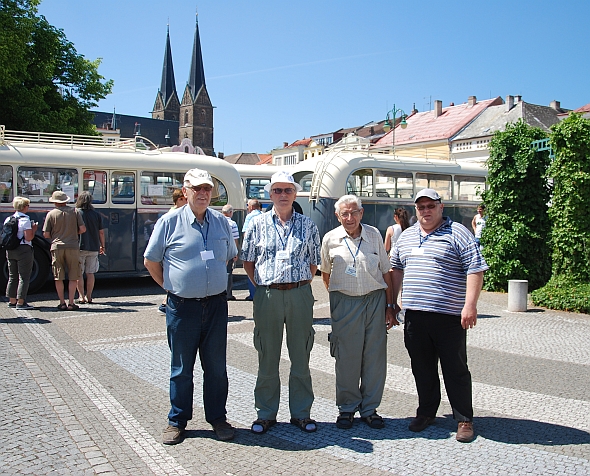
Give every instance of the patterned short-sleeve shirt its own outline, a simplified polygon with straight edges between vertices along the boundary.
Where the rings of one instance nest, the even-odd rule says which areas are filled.
[[[310,265],[320,265],[320,237],[317,227],[310,218],[295,212],[283,227],[274,209],[271,211],[252,218],[244,239],[241,255],[241,260],[255,263],[255,280],[258,285],[268,285],[278,283],[292,283],[312,279]]]

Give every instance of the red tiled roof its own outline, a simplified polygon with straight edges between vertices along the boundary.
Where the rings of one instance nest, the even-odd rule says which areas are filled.
[[[290,147],[305,146],[307,147],[310,143],[311,142],[311,138],[306,138],[308,139],[304,139],[298,140],[288,146],[290,149]]]
[[[442,113],[439,117],[435,117],[433,110],[412,115],[406,119],[407,127],[404,129],[398,126],[395,130],[395,145],[408,144],[448,139],[465,127],[488,107],[494,105],[499,105],[503,103],[502,98],[498,97],[493,99],[478,101],[474,106],[469,106],[468,103],[443,108]],[[392,130],[374,144],[376,147],[385,146],[391,146],[392,142]]]
[[[590,103],[587,104],[579,108],[574,110],[574,112],[590,112]]]
[[[263,165],[272,164],[272,154],[258,154],[260,161],[254,165]]]

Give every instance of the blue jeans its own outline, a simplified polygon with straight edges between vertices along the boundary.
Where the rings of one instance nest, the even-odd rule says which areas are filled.
[[[193,371],[198,350],[203,372],[203,397],[206,422],[213,424],[226,420],[226,403],[228,392],[228,381],[226,367],[227,330],[228,314],[226,292],[203,300],[185,299],[168,292],[166,318],[168,341],[171,353],[170,397],[171,407],[168,417],[170,425],[185,428],[188,420],[192,420],[194,387],[193,380]]]

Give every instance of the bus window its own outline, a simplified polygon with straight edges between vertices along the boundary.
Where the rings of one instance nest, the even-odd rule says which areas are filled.
[[[141,203],[145,205],[153,204],[156,205],[174,205],[172,195],[174,190],[182,188],[183,184],[184,173],[160,172],[142,171],[140,183]]]
[[[134,203],[135,193],[135,174],[132,172],[124,172],[114,171],[111,175],[111,197],[112,203],[119,204],[130,204]]]
[[[311,186],[313,177],[313,173],[305,172],[301,173],[298,173],[294,174],[294,180],[298,183],[299,183],[302,188],[302,192],[310,192],[311,190]]]
[[[485,177],[477,176],[462,176],[456,175],[454,178],[454,199],[458,200],[477,201],[485,189]]]
[[[452,195],[451,192],[451,188],[452,182],[451,175],[434,174],[426,173],[416,173],[416,193],[425,188],[431,188],[437,191],[443,200],[451,200]]]
[[[0,202],[4,203],[8,203],[12,201],[13,197],[12,182],[13,180],[12,167],[8,165],[0,165]]]
[[[211,206],[221,207],[228,204],[228,197],[227,190],[224,184],[216,178],[212,177],[214,185],[211,200]],[[235,207],[237,205],[231,204]]]
[[[359,197],[369,197],[373,196],[373,173],[372,169],[361,169],[352,173],[347,180],[346,193],[358,196]]]
[[[71,199],[71,201],[75,201],[77,197],[78,187],[78,174],[76,169],[49,167],[34,167],[20,166],[17,171],[18,191],[19,195],[30,199],[31,203],[39,203],[48,202],[51,196],[54,191],[60,190],[67,194]]]
[[[270,179],[250,178],[246,180],[246,199],[270,199],[269,193],[264,190],[264,186],[269,183],[270,183]]]
[[[93,203],[98,204],[102,204],[106,203],[107,171],[91,170],[84,170],[83,175],[83,190],[89,192],[93,198]]]
[[[396,172],[384,170],[376,170],[375,174],[376,178],[376,195],[379,197],[404,198],[410,199],[413,198],[413,177],[411,172]]]

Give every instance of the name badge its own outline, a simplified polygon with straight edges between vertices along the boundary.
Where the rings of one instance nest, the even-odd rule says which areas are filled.
[[[288,260],[289,258],[289,252],[286,250],[280,250],[277,252],[276,259],[279,260]]]
[[[215,259],[214,254],[215,253],[211,250],[200,251],[201,259],[204,261]]]
[[[416,256],[420,256],[424,255],[424,249],[420,248],[412,248],[411,251],[411,255]]]
[[[349,265],[346,267],[345,274],[349,275],[353,277],[356,277],[357,275],[355,267]]]

